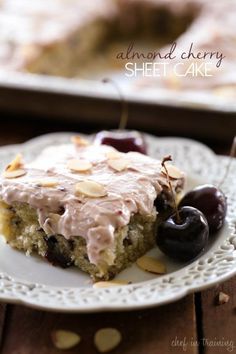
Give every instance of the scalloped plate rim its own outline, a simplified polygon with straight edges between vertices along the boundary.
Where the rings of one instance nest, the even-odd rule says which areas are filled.
[[[91,306],[91,304],[82,307],[77,305],[64,307],[58,306],[53,306],[49,303],[42,304],[38,304],[23,296],[5,296],[0,293],[0,300],[17,304],[23,304],[34,308],[48,310],[48,311],[69,312],[86,312],[132,310],[144,308],[148,308],[161,305],[175,301],[195,291],[204,290],[229,278],[236,274],[236,267],[224,274],[210,280],[205,283],[185,286],[178,292],[173,294],[167,298],[159,299],[158,301],[154,299],[148,302],[137,304],[115,304],[115,306],[111,304],[103,305],[99,304]],[[29,140],[22,144],[17,144],[0,147],[0,153],[4,153],[7,149],[13,153],[16,149],[29,147],[41,143],[43,143],[51,138],[60,140],[59,137],[65,139],[71,135],[79,133],[67,132],[62,132],[60,133],[49,133]],[[203,144],[188,138],[162,137],[161,136],[160,141],[165,142],[174,142],[191,144],[204,149],[215,158],[218,158],[211,149],[210,149]],[[126,289],[130,289],[137,287],[142,287],[143,284],[149,284],[156,281],[152,279],[143,282],[139,284],[133,284],[125,286]],[[189,265],[193,266],[195,262],[205,256],[203,254],[199,259],[188,265],[170,274],[171,276],[174,274],[183,272],[184,268],[188,267]],[[50,287],[46,285],[41,285],[42,288],[46,288],[54,290],[61,290],[61,287]],[[15,279],[11,280],[26,285],[27,283],[32,284],[32,282],[22,281]],[[144,134],[151,139],[156,139],[157,137],[148,134]],[[106,289],[99,289],[99,292],[106,293]],[[71,289],[79,290],[79,287],[67,288],[73,290]],[[7,276],[10,280],[12,278],[3,273],[3,276]],[[117,286],[116,290],[124,287]],[[37,288],[37,283],[35,283],[35,287]],[[234,237],[234,233],[230,236]]]

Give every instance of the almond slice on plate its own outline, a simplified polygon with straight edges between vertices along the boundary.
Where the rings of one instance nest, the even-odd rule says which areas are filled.
[[[107,195],[107,192],[103,185],[91,180],[87,180],[79,182],[75,185],[75,189],[76,193],[81,194],[82,194],[89,197],[96,198],[103,197]]]
[[[127,169],[129,162],[127,160],[120,158],[116,158],[118,159],[109,159],[107,162],[109,167],[110,167],[115,170],[115,171],[120,172],[126,169]]]
[[[220,292],[218,298],[218,304],[221,305],[222,305],[228,302],[230,298],[229,295],[224,293],[225,292]]]
[[[54,187],[58,185],[58,181],[56,179],[50,178],[46,178],[41,180],[35,181],[35,185],[36,184],[41,187]]]
[[[23,169],[16,169],[18,170],[7,171],[9,170],[5,171],[4,170],[3,176],[4,178],[11,179],[17,178],[23,176],[27,173],[27,171]]]
[[[73,136],[71,138],[71,142],[76,145],[79,146],[87,146],[89,145],[89,141],[85,139],[78,135]]]
[[[141,256],[136,262],[139,268],[146,271],[157,274],[165,274],[166,272],[166,266],[160,261],[152,257],[146,256]]]
[[[122,337],[120,332],[115,328],[102,328],[96,332],[94,338],[94,342],[95,346],[100,353],[105,353],[110,351],[117,347],[121,341]]]
[[[179,179],[183,177],[182,173],[181,172],[178,168],[173,165],[167,164],[169,165],[166,165],[167,170],[170,178],[175,179]],[[165,176],[166,174],[166,172],[164,168],[162,168],[161,171]]]
[[[67,166],[71,171],[76,172],[85,172],[91,169],[92,168],[92,164],[88,161],[86,160],[76,159],[72,159],[68,161]]]
[[[5,171],[12,172],[10,171],[20,170],[22,168],[23,164],[22,156],[21,154],[17,154],[15,157],[6,168]]]
[[[65,349],[63,350],[69,349],[77,345],[81,341],[81,337],[76,333],[71,331],[60,330],[56,330],[51,333],[51,335],[52,341],[55,347],[59,349]]]
[[[93,288],[106,288],[122,285],[126,285],[130,284],[130,282],[121,280],[113,280],[109,281],[100,281],[93,284]]]

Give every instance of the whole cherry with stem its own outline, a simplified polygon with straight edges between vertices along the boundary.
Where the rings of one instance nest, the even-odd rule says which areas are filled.
[[[96,134],[95,140],[95,144],[101,144],[108,145],[112,146],[121,152],[125,152],[134,151],[139,152],[143,154],[147,153],[146,145],[143,136],[139,132],[135,131],[126,131],[125,129],[127,125],[128,119],[128,105],[122,92],[116,82],[110,79],[104,79],[103,82],[105,83],[109,83],[115,88],[118,93],[122,107],[121,115],[120,120],[118,131],[102,131]]]
[[[174,213],[171,215],[164,221],[160,223],[157,229],[156,243],[163,253],[174,259],[181,261],[189,261],[193,259],[201,253],[207,245],[209,232],[208,224],[206,219],[202,212],[195,208],[187,206],[178,209],[175,199],[173,189],[170,180],[168,169],[165,162],[172,161],[171,156],[167,156],[162,161],[162,165],[165,170],[169,187],[173,201],[174,209]]]
[[[230,153],[230,159],[227,166],[223,177],[221,181],[218,186],[216,186],[209,184],[199,186],[195,188],[184,196],[179,205],[179,207],[186,206],[192,206],[202,211],[206,218],[208,222],[209,226],[210,234],[214,234],[221,229],[224,224],[225,219],[227,211],[227,199],[224,193],[220,188],[225,180],[227,179],[233,159],[236,153],[236,136],[234,138]]]

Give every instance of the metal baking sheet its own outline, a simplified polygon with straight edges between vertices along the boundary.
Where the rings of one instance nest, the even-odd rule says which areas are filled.
[[[11,90],[14,97],[15,92],[21,91],[27,93],[38,93],[47,94],[48,96],[60,94],[66,97],[73,96],[87,98],[93,100],[100,99],[111,100],[115,100],[119,101],[119,97],[117,91],[108,84],[102,83],[102,77],[106,77],[107,73],[103,75],[100,74],[101,79],[92,80],[66,78],[32,74],[24,73],[8,73],[0,73],[0,91],[2,96],[6,91],[10,99]],[[122,79],[121,75],[110,75],[110,77],[118,83],[127,101],[134,103],[142,103],[146,105],[150,105],[185,108],[196,110],[202,110],[215,112],[236,113],[236,101],[231,97],[226,96],[221,98],[212,93],[197,91],[175,91],[164,89],[141,88],[127,79]],[[13,109],[14,100],[10,100],[6,101],[0,98],[0,109]]]

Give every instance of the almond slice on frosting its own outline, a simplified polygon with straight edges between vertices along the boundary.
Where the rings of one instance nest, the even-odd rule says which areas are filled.
[[[92,164],[89,161],[80,159],[72,159],[68,161],[67,166],[71,171],[76,172],[85,172],[91,169],[92,168]]]
[[[109,352],[118,346],[122,339],[121,333],[115,328],[102,328],[96,332],[94,338],[94,342],[95,346],[100,353],[104,353]]]
[[[110,151],[106,153],[106,157],[109,159],[116,159],[121,157],[122,155],[119,151],[113,150],[115,151]]]
[[[10,172],[13,171],[22,169],[23,165],[22,155],[21,154],[17,154],[13,160],[8,165],[5,170],[6,171]]]
[[[115,170],[115,171],[120,172],[126,169],[127,169],[129,162],[127,160],[120,158],[116,158],[118,159],[109,159],[107,162],[109,167],[110,167]]]
[[[44,179],[35,181],[35,185],[36,184],[41,187],[54,187],[58,185],[58,181],[55,179],[46,178]]]
[[[143,270],[153,273],[158,274],[162,274],[166,273],[166,268],[164,264],[160,261],[152,257],[146,256],[141,256],[136,262],[137,265]]]
[[[75,185],[75,189],[76,193],[82,194],[89,197],[96,198],[103,197],[107,195],[107,191],[105,190],[104,186],[94,181],[90,180],[86,180],[84,181],[79,182]]]
[[[183,177],[181,171],[176,167],[173,165],[170,164],[166,165],[167,170],[170,178],[175,179],[179,179]],[[166,172],[164,168],[162,168],[161,171],[165,176],[166,174]]]
[[[55,213],[49,213],[49,217],[52,222],[53,220],[53,223],[58,223],[60,220],[61,216],[59,214]]]
[[[89,141],[85,139],[78,135],[73,136],[71,138],[71,142],[76,145],[79,146],[87,146],[89,145]]]
[[[71,331],[59,330],[54,330],[56,331],[52,331],[51,334],[52,341],[54,345],[57,349],[69,349],[75,347],[81,341],[81,337],[76,333]]]
[[[4,178],[11,179],[17,178],[23,176],[27,173],[26,170],[22,169],[15,169],[17,170],[7,171],[9,170],[5,171],[4,170],[3,176]]]

